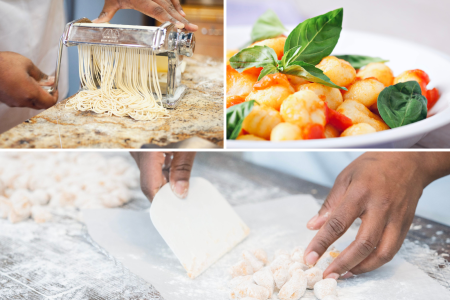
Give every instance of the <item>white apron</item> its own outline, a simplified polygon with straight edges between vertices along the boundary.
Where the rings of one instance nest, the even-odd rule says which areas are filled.
[[[48,75],[53,75],[55,71],[59,39],[63,32],[65,24],[64,5],[63,0],[0,0],[0,51],[9,51],[18,53],[28,58],[43,72]],[[29,108],[12,108],[0,102],[0,134],[43,111]],[[67,51],[65,51],[63,56],[59,84],[59,100],[64,99],[68,91],[68,66]]]

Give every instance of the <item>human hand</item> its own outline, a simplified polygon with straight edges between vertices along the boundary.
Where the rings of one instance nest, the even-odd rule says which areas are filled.
[[[354,275],[371,271],[390,261],[399,250],[412,222],[418,202],[424,188],[435,179],[449,174],[449,164],[450,158],[448,153],[413,152],[401,153],[393,152],[381,153],[372,152],[364,154],[354,161],[337,177],[336,181],[318,215],[309,221],[307,227],[313,230],[319,230],[305,251],[305,263],[312,265],[338,238],[342,236],[357,218],[361,218],[362,222],[355,240],[342,252],[324,272],[324,278],[348,278]]]
[[[42,73],[32,62],[31,60],[19,54],[12,52],[0,52],[0,101],[11,107],[27,107],[35,109],[46,109],[56,104],[58,97],[57,91],[52,95],[42,88],[42,85],[52,85],[54,80],[49,78],[46,74]]]
[[[135,160],[141,172],[140,177],[141,186],[142,190],[149,200],[152,201],[155,195],[163,185],[170,181],[171,190],[180,198],[184,198],[188,195],[189,180],[196,152],[132,152],[131,155]]]
[[[170,22],[180,29],[184,28],[189,31],[194,31],[198,30],[198,26],[190,23],[185,17],[186,15],[182,9],[179,0],[106,0],[102,11],[97,19],[93,20],[93,22],[98,23],[109,22],[118,10],[123,9],[133,9],[141,12],[162,22]]]

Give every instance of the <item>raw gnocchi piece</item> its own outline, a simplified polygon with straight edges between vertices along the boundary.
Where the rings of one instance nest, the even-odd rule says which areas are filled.
[[[243,121],[242,128],[249,133],[269,141],[272,129],[277,125],[283,121],[282,117],[278,111],[274,109],[269,107],[256,105]]]
[[[288,254],[282,253],[278,254],[275,254],[275,258],[270,265],[272,272],[280,268],[285,268],[287,271],[289,268],[293,263],[293,262],[290,258],[290,256],[288,252],[286,253]]]
[[[327,296],[333,296],[333,295],[337,296],[337,292],[336,290],[337,286],[337,282],[336,280],[331,278],[327,278],[320,281],[315,284],[314,289],[314,293],[317,298],[321,300],[322,300]]]
[[[354,100],[359,102],[363,104],[368,108],[369,108],[377,103],[378,96],[385,87],[381,82],[373,78],[368,78],[366,79],[358,80],[353,83],[344,94],[344,100]]]
[[[230,267],[229,271],[231,275],[234,279],[234,277],[249,275],[251,275],[255,272],[254,271],[250,263],[246,260],[241,260],[236,264],[231,267]]]
[[[16,190],[11,196],[9,200],[13,208],[9,211],[8,218],[11,223],[16,223],[24,220],[29,218],[31,214],[31,201],[30,203],[31,196],[29,192],[25,190]]]
[[[12,209],[12,205],[6,197],[0,196],[0,218],[6,219],[7,218],[8,218],[9,213]]]
[[[280,110],[281,115],[285,121],[296,125],[302,128],[312,124],[317,124],[325,126],[326,122],[325,107],[325,103],[319,99],[319,98],[314,92],[307,90],[303,90],[295,93],[287,98],[282,104]]]
[[[242,140],[259,141],[267,141],[264,139],[259,137],[252,134],[248,134],[246,135],[242,135],[237,137],[236,140]]]
[[[263,249],[259,248],[258,249],[254,249],[252,252],[254,256],[265,264],[267,264],[268,260],[268,258],[267,254]]]
[[[363,79],[370,78],[372,77],[376,79],[380,82],[386,87],[387,87],[393,84],[394,78],[392,70],[385,64],[383,63],[370,63],[362,69],[357,73],[357,77]]]
[[[366,123],[360,123],[358,124],[352,125],[352,126],[348,128],[343,132],[342,131],[341,137],[344,137],[362,135],[367,134],[374,133],[376,132],[375,128],[370,125]]]
[[[6,188],[6,187],[2,180],[0,178],[0,196],[4,195]]]
[[[291,259],[296,262],[303,263],[304,263],[304,248],[299,246],[300,247],[295,247],[291,253]]]
[[[47,205],[50,200],[50,195],[46,190],[42,189],[36,189],[38,190],[34,190],[31,194],[31,203],[34,205]]]
[[[279,289],[281,289],[286,282],[287,282],[289,278],[289,274],[287,269],[284,267],[280,267],[274,270],[276,271],[273,272],[273,276],[275,284],[275,286]]]
[[[256,272],[263,268],[264,264],[264,263],[255,257],[250,251],[246,250],[242,252],[242,255],[243,259],[249,262],[252,267],[253,271]]]
[[[304,294],[306,290],[307,284],[307,279],[303,271],[301,270],[297,270],[292,276],[287,283],[283,285],[283,286],[278,294],[278,298],[281,300],[297,300],[301,298]]]
[[[283,57],[284,51],[284,46],[287,38],[283,36],[273,38],[260,41],[256,42],[249,46],[250,49],[250,47],[259,46],[267,46],[273,49],[275,52],[279,60]]]
[[[351,64],[344,60],[337,58],[333,56],[329,56],[322,59],[322,60],[316,67],[322,70],[325,75],[329,77],[331,81],[337,85],[344,87],[348,87],[356,78],[356,71],[351,65]]]
[[[301,140],[302,138],[302,132],[300,128],[296,125],[287,122],[283,122],[274,127],[271,133],[270,138],[271,141],[276,142],[286,141]]]
[[[33,205],[31,209],[31,215],[33,219],[36,223],[42,223],[50,221],[52,219],[52,215],[48,208],[45,206],[37,205]]]
[[[277,249],[274,254],[274,258],[276,258],[280,256],[286,256],[290,257],[290,254],[288,250],[284,249]]]
[[[306,264],[299,262],[295,262],[290,266],[288,271],[290,276],[292,276],[295,271],[301,269],[299,270],[305,271],[309,269],[309,268]]]
[[[307,280],[307,288],[309,289],[313,289],[315,284],[319,281],[323,279],[323,270],[317,267],[313,267],[313,268],[306,270],[305,273]]]
[[[267,300],[269,297],[269,291],[265,288],[261,286],[259,286],[253,283],[249,283],[245,284],[238,285],[235,289],[234,288],[230,294],[230,298],[233,299],[240,299],[245,297],[249,297],[254,298],[260,300]]]
[[[324,134],[326,138],[336,138],[340,136],[340,134],[338,130],[332,125],[330,124],[326,124],[324,130]]]
[[[337,109],[337,112],[343,114],[352,120],[353,124],[366,123],[372,126],[377,132],[380,131],[390,129],[388,125],[378,116],[370,111],[367,107],[360,103],[356,101],[352,100],[345,100],[343,104]]]
[[[246,97],[246,101],[255,100],[260,104],[273,108],[279,111],[282,103],[288,96],[294,93],[294,89],[289,85],[287,87],[282,85],[274,85],[268,87],[264,89],[253,89],[251,93]]]
[[[327,103],[328,107],[334,110],[336,110],[338,106],[342,104],[343,103],[343,99],[342,94],[339,89],[325,86],[321,84],[317,83],[308,83],[310,84],[305,84],[300,87],[299,91],[305,90],[309,90],[314,92],[319,98],[321,100]]]
[[[340,252],[333,247],[333,248],[328,249],[319,259],[315,265],[314,267],[321,269],[323,271],[325,271],[328,266],[332,263],[337,256],[339,256]]]
[[[253,274],[253,278],[254,282],[260,286],[265,287],[269,292],[269,297],[272,297],[273,291],[274,293],[274,288],[275,284],[273,274],[269,267],[266,267]]]

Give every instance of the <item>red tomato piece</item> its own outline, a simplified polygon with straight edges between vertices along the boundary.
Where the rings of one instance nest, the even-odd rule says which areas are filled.
[[[260,74],[263,68],[263,67],[253,67],[248,69],[242,72],[244,73],[254,75],[254,76],[259,77]]]
[[[343,114],[340,113],[328,107],[327,103],[326,106],[326,111],[327,123],[328,123],[334,126],[338,131],[342,132],[349,127],[353,125],[353,124],[352,120]]]
[[[440,97],[440,96],[439,92],[437,88],[433,88],[432,90],[427,90],[427,92],[426,97],[428,101],[427,102],[427,109],[429,110],[433,107]]]
[[[324,133],[324,128],[322,125],[318,124],[308,124],[303,130],[303,139],[322,139],[326,138],[325,134]]]

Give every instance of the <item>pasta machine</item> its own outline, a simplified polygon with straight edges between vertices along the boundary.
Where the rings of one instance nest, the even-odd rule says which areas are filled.
[[[167,78],[159,78],[162,95],[162,105],[167,108],[175,108],[186,92],[187,87],[181,84],[182,61],[184,56],[188,57],[192,56],[195,48],[195,34],[182,31],[169,22],[164,23],[160,26],[141,26],[119,25],[104,23],[92,23],[88,18],[83,18],[71,22],[66,25],[63,35],[61,36],[56,68],[54,85],[45,89],[51,93],[57,90],[59,77],[63,46],[69,47],[83,44],[102,45],[110,45],[128,47],[133,47],[152,48],[157,57],[158,62],[162,61],[167,62]]]

